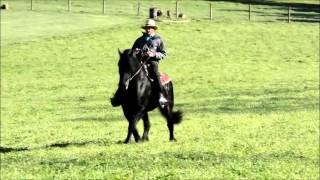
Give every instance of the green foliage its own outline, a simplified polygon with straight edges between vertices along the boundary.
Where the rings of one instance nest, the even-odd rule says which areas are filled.
[[[120,108],[112,108],[108,100],[116,88],[118,79],[117,68],[117,48],[124,49],[131,47],[134,39],[141,34],[139,27],[144,22],[144,18],[91,14],[74,14],[50,12],[9,11],[2,13],[1,25],[3,36],[1,52],[1,179],[89,179],[210,179],[214,178],[227,179],[319,179],[319,25],[303,23],[288,24],[284,23],[252,23],[232,21],[173,21],[165,20],[159,23],[159,34],[163,37],[167,47],[168,56],[161,64],[161,69],[172,77],[175,90],[176,108],[185,112],[184,122],[176,127],[177,142],[171,144],[165,121],[156,110],[150,116],[152,125],[149,142],[141,144],[132,143],[128,145],[118,144],[126,135],[127,125]],[[143,125],[140,121],[139,126],[140,133]],[[9,152],[4,153],[6,147]]]

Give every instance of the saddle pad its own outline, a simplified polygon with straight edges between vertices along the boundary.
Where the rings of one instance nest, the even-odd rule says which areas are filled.
[[[170,82],[171,80],[169,76],[165,73],[162,73],[161,71],[160,76],[160,80],[162,85],[164,85]]]

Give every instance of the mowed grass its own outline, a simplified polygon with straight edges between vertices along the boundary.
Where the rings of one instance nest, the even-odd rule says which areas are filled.
[[[152,125],[149,142],[140,144],[132,143],[128,145],[118,144],[126,137],[127,123],[120,108],[112,108],[108,101],[116,88],[118,79],[117,68],[118,55],[117,48],[123,49],[130,48],[133,42],[141,33],[139,27],[145,20],[141,17],[136,19],[132,17],[84,14],[74,14],[47,12],[24,12],[23,18],[15,11],[2,13],[1,25],[4,36],[1,49],[1,179],[48,179],[52,178],[95,179],[237,179],[242,178],[257,179],[319,179],[319,25],[303,23],[288,24],[284,23],[253,23],[229,21],[212,22],[203,20],[185,22],[167,21],[159,22],[159,34],[163,37],[167,47],[168,56],[161,64],[161,70],[167,72],[172,78],[174,83],[176,108],[182,110],[185,114],[183,123],[175,127],[177,142],[170,142],[165,120],[155,110],[150,116]],[[55,23],[48,25],[47,18],[52,19]],[[29,17],[29,22],[20,20]],[[141,121],[138,128],[142,131]],[[73,27],[72,31],[67,27]]]

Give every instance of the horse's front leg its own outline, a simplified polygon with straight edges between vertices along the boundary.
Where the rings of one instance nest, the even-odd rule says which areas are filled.
[[[135,141],[135,142],[139,142],[141,139],[137,129],[136,126],[137,121],[134,122],[133,133]]]
[[[126,144],[128,144],[130,141],[132,134],[134,135],[134,138],[136,142],[139,142],[141,140],[140,136],[136,127],[137,120],[132,120],[134,121],[129,121],[128,132],[126,140],[123,142]]]
[[[143,113],[144,111],[142,110],[140,111],[133,116],[135,118],[133,118],[129,120],[128,133],[127,137],[124,143],[129,143],[130,141],[130,140],[132,133],[136,142],[139,142],[141,139],[136,126],[137,122],[141,119],[144,113]]]
[[[126,144],[128,144],[130,142],[131,136],[133,132],[133,124],[132,126],[133,122],[131,121],[129,121],[128,130],[127,136],[124,142]]]
[[[145,113],[143,117],[144,127],[144,132],[142,137],[142,141],[147,141],[149,140],[148,135],[150,128],[150,123],[148,115],[148,113]]]
[[[145,118],[146,114],[147,114],[144,110],[144,108],[141,108],[138,113],[133,117],[135,117],[133,128],[133,134],[136,142],[139,142],[141,139],[137,130],[136,125],[138,121],[142,118]],[[145,120],[144,121],[145,123]],[[145,136],[145,133],[144,134]]]

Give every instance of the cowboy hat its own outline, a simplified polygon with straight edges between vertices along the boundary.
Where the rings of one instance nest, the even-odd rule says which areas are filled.
[[[155,29],[157,29],[156,22],[152,19],[148,19],[143,27],[142,25],[141,28],[146,29],[147,27],[151,27]]]

